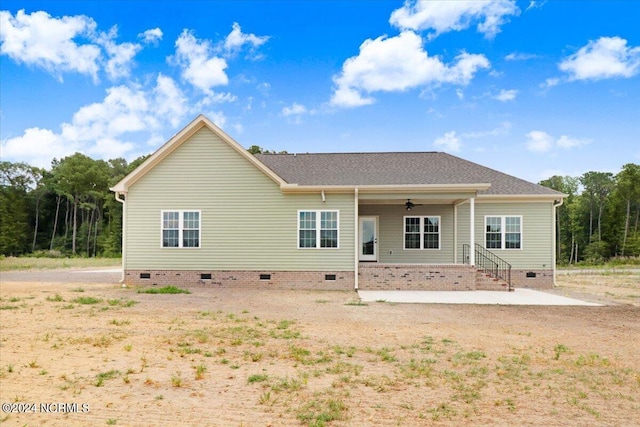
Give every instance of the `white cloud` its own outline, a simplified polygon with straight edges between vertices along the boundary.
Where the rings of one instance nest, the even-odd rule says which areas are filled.
[[[224,42],[224,48],[229,52],[233,54],[237,53],[244,45],[249,45],[251,52],[255,53],[255,49],[268,41],[270,37],[268,36],[257,36],[254,34],[247,34],[242,32],[239,23],[233,23],[232,30],[226,38]],[[261,58],[258,56],[253,54],[252,59],[256,59]]]
[[[183,118],[188,114],[188,100],[172,78],[160,74],[157,79],[156,86],[153,90],[153,95],[155,110],[158,116],[168,119],[174,129],[182,123]]]
[[[142,39],[143,42],[147,44],[157,44],[161,39],[162,41],[163,34],[162,30],[158,27],[151,29],[147,30],[142,33],[138,34],[138,38]]]
[[[493,96],[493,98],[502,102],[504,102],[511,101],[515,99],[518,93],[518,90],[513,89],[509,90],[502,89],[497,95]]]
[[[527,137],[526,146],[529,151],[538,152],[545,152],[550,150],[553,146],[554,141],[552,136],[547,133],[542,131],[531,131],[526,135]]]
[[[461,144],[460,140],[456,135],[456,131],[449,131],[451,132],[446,132],[443,136],[436,139],[433,144],[435,146],[443,149],[446,151],[459,152],[461,148]]]
[[[286,116],[297,115],[302,115],[307,113],[307,110],[305,106],[300,104],[294,103],[289,107],[284,107],[282,111],[283,116],[288,117]]]
[[[464,99],[464,92],[459,88],[457,89],[456,90],[456,94],[459,99],[462,100]]]
[[[130,68],[134,57],[142,48],[140,44],[128,43],[117,44],[113,41],[117,36],[117,26],[113,26],[108,33],[103,33],[97,38],[98,43],[102,45],[109,56],[109,58],[105,66],[105,71],[110,79],[115,80],[121,77],[128,77],[130,74]]]
[[[549,78],[544,81],[546,82],[541,83],[539,86],[544,89],[550,88],[556,86],[561,82],[560,78]]]
[[[416,31],[430,29],[435,30],[429,37],[435,37],[440,34],[451,31],[460,31],[468,28],[477,21],[477,31],[484,34],[486,38],[492,38],[501,31],[499,27],[508,22],[510,15],[516,16],[521,12],[514,0],[463,1],[411,0],[406,0],[403,6],[392,13],[389,22],[393,25],[403,30],[408,29]]]
[[[72,145],[67,143],[57,134],[48,129],[43,129],[36,127],[26,129],[23,135],[2,141],[2,155],[3,159],[19,159],[37,167],[49,168],[53,158],[61,158],[78,150]]]
[[[478,69],[490,67],[488,59],[482,55],[469,54],[464,52],[457,56],[453,64],[447,66],[437,57],[430,57],[423,47],[422,39],[412,31],[405,31],[398,36],[389,38],[382,36],[374,40],[368,39],[360,47],[360,55],[349,58],[344,62],[341,74],[334,77],[335,88],[331,101],[332,105],[342,107],[355,107],[373,103],[374,99],[366,94],[378,91],[402,91],[420,86],[437,85],[444,83],[467,85]]]
[[[528,11],[532,9],[538,9],[543,7],[547,2],[547,0],[540,1],[536,0],[531,0],[528,6],[525,11]]]
[[[629,78],[637,74],[640,69],[640,47],[629,47],[626,40],[619,37],[602,37],[595,41],[591,41],[572,55],[563,60],[559,65],[559,69],[569,74],[569,80],[595,80],[619,77]]]
[[[583,139],[573,138],[565,135],[561,135],[561,136],[556,142],[557,146],[561,148],[568,149],[585,145],[592,141],[588,139]]]
[[[539,56],[535,54],[534,54],[514,52],[505,56],[505,60],[510,61],[522,61],[534,59],[538,58]]]
[[[188,82],[202,91],[207,94],[212,94],[212,86],[228,85],[228,78],[225,72],[227,65],[225,59],[212,55],[212,48],[208,40],[199,40],[189,31],[185,29],[175,42],[176,52],[172,58],[182,69],[182,77]]]
[[[100,48],[93,44],[77,44],[76,39],[91,37],[95,30],[97,24],[91,18],[84,16],[65,16],[61,18],[52,18],[48,13],[41,11],[25,14],[24,10],[20,10],[13,16],[8,11],[0,11],[0,53],[7,55],[16,62],[39,67],[53,74],[60,80],[62,72],[76,72],[92,76],[94,81],[98,81],[99,60],[101,53]]]
[[[134,143],[128,141],[131,135],[141,133],[150,133],[150,139],[156,141],[159,133],[167,128],[167,122],[175,128],[184,121],[184,116],[190,112],[187,100],[171,78],[159,74],[154,86],[148,90],[136,85],[110,87],[102,101],[84,106],[75,113],[69,122],[62,123],[59,132],[35,127],[26,129],[23,135],[1,141],[3,158],[16,159],[41,167],[49,167],[52,157],[61,158],[79,151],[92,156],[114,158],[145,154],[147,150],[139,150]]]
[[[557,139],[546,132],[537,130],[529,132],[526,136],[527,138],[526,145],[528,150],[534,152],[539,152],[541,153],[548,152],[556,148],[567,149],[567,150],[587,144],[591,142],[589,139],[583,139],[575,138],[564,135]]]

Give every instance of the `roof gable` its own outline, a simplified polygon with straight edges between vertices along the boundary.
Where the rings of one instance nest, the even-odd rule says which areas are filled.
[[[197,117],[157,150],[137,168],[112,187],[111,191],[118,193],[128,192],[128,188],[141,178],[185,142],[199,130],[206,127],[237,152],[276,183],[280,185],[285,184],[285,181],[239,144],[212,122],[205,116],[201,114]]]

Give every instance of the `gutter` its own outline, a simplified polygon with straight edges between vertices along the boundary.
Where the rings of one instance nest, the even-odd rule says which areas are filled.
[[[354,291],[358,292],[359,286],[359,278],[358,280],[359,272],[359,212],[358,208],[359,202],[359,191],[358,187],[354,187],[354,228],[355,232],[354,257]]]
[[[553,224],[552,230],[552,239],[553,245],[552,243],[553,251],[552,249],[553,272],[553,286],[555,287],[557,286],[556,279],[556,265],[557,261],[556,256],[557,247],[556,242],[556,224],[557,208],[563,205],[564,199],[560,197],[559,201],[554,201],[553,206],[553,216],[552,220]]]
[[[122,270],[120,283],[124,283],[125,279],[126,261],[126,198],[120,198],[119,196],[121,195],[126,197],[126,192],[122,191],[115,191],[115,197],[116,201],[123,204],[122,221]]]

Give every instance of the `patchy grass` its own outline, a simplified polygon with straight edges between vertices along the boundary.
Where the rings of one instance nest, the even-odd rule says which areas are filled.
[[[121,258],[84,258],[80,257],[66,258],[30,257],[26,256],[24,257],[10,257],[0,258],[0,271],[5,271],[28,270],[32,269],[41,270],[55,269],[76,268],[103,268],[108,267],[117,268],[121,266]]]
[[[159,288],[147,288],[138,290],[138,293],[153,294],[190,294],[192,293],[188,290],[176,287],[177,286],[167,286]]]
[[[597,300],[612,301],[616,303],[633,305],[640,308],[640,272],[635,270],[631,271],[619,270],[603,270],[598,272],[572,273],[563,273],[559,272],[557,276],[557,291],[564,292],[569,296],[574,296],[570,294],[586,295]]]
[[[551,425],[567,419],[581,425],[634,425],[639,423],[640,370],[634,358],[598,342],[589,328],[567,328],[576,313],[583,317],[593,314],[588,308],[535,308],[543,318],[553,317],[554,322],[518,319],[510,323],[516,316],[538,316],[506,307],[456,307],[456,311],[442,307],[373,304],[363,310],[345,307],[352,294],[331,293],[332,304],[319,303],[315,296],[297,299],[286,306],[280,300],[272,312],[251,313],[269,302],[254,299],[245,305],[247,296],[233,290],[233,300],[223,302],[221,293],[197,290],[204,296],[199,304],[175,304],[175,298],[146,298],[142,305],[126,298],[132,290],[88,288],[82,295],[62,291],[63,304],[46,303],[47,297],[58,301],[49,288],[38,295],[28,308],[1,315],[16,325],[3,331],[0,379],[16,393],[8,399],[42,399],[55,394],[63,401],[103,401],[108,411],[93,419],[93,411],[82,419],[92,425],[102,425],[109,420],[128,420],[128,424],[161,424],[162,417],[179,413],[179,407],[194,407],[209,399],[211,389],[222,407],[243,407],[236,419],[224,412],[204,414],[181,414],[176,423],[184,425],[251,425],[258,424],[323,426],[359,425],[492,425],[497,420],[506,425],[518,425],[523,418],[537,425]],[[451,316],[468,316],[472,321],[448,327],[451,320],[437,314],[442,310],[451,310]],[[25,295],[3,294],[5,304],[22,304]],[[133,410],[145,403],[154,409],[147,420]],[[637,321],[634,312],[626,311],[625,328],[633,328]],[[321,320],[307,318],[314,310],[323,310]],[[31,424],[40,425],[48,419],[33,415]],[[66,303],[74,303],[77,310],[60,310]],[[334,321],[333,330],[321,330],[325,323]],[[621,334],[628,330],[614,324],[611,328]],[[417,312],[420,316],[407,323],[406,317]],[[564,327],[554,335],[556,321]],[[25,343],[25,336],[38,337]]]
[[[89,296],[86,297],[79,297],[72,300],[73,303],[88,305],[98,304],[104,301],[102,299]]]

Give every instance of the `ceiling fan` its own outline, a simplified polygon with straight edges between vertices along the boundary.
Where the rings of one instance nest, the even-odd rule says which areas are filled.
[[[407,199],[407,202],[405,203],[405,207],[407,211],[413,210],[412,209],[416,206],[421,206],[421,204],[413,204],[415,203],[411,202],[411,199]]]

